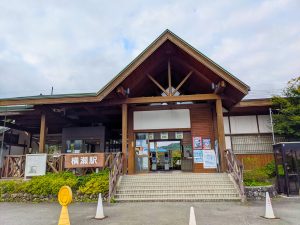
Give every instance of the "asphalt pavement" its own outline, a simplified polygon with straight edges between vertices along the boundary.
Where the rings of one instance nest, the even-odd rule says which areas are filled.
[[[261,217],[264,213],[265,201],[255,201],[243,203],[237,202],[196,203],[192,202],[166,202],[160,203],[156,202],[150,203],[117,203],[109,205],[104,204],[104,212],[107,218],[103,220],[97,220],[93,219],[96,213],[97,203],[72,203],[69,207],[70,220],[72,225],[120,225],[181,225],[189,223],[189,217],[190,207],[193,206],[195,210],[197,225],[219,225],[223,224],[232,225],[286,225],[291,224],[300,225],[300,199],[293,199],[280,198],[272,200],[273,208],[276,216],[280,217],[280,219],[268,220]],[[60,213],[61,207],[58,203],[0,203],[0,225],[57,225]]]

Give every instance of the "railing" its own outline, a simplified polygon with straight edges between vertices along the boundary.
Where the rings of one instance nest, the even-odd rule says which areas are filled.
[[[120,152],[116,154],[110,168],[109,177],[109,191],[108,202],[110,203],[112,198],[113,198],[115,193],[118,180],[120,175],[122,174],[123,170],[123,161],[121,152]]]
[[[105,161],[104,168],[110,168],[112,164],[115,157],[118,153],[105,153]]]
[[[240,162],[232,151],[231,149],[227,149],[225,155],[227,163],[227,167],[228,171],[231,175],[234,181],[235,182],[243,202],[245,199],[245,191],[243,181],[243,166],[241,162]]]
[[[52,172],[57,173],[64,171],[64,154],[48,154],[47,157],[47,167],[46,167],[48,172]]]
[[[19,178],[24,177],[25,169],[25,155],[8,155],[4,157],[4,161],[2,173],[2,177],[5,178]]]
[[[3,167],[0,176],[0,178],[23,178],[25,173],[25,169],[26,155],[8,155],[4,157]],[[47,172],[51,172],[58,173],[64,171],[69,171],[70,169],[65,168],[64,165],[64,158],[65,154],[48,154],[47,157],[46,166],[46,170]],[[105,163],[103,169],[106,168],[111,168],[113,161],[115,157],[118,153],[105,153]],[[78,169],[78,174],[83,175],[84,175],[89,172],[95,172],[95,168],[81,168],[83,169]]]

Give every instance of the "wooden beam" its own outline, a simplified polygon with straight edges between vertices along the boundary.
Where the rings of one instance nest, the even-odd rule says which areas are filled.
[[[177,63],[182,65],[186,67],[188,68],[186,69],[192,70],[195,74],[203,79],[207,84],[211,85],[212,81],[206,77],[203,73],[198,70],[197,69],[186,62],[182,60],[180,60],[176,58],[173,59],[177,62]]]
[[[172,88],[171,75],[171,71],[170,58],[168,61],[168,85],[169,91],[168,95],[171,96],[172,94]]]
[[[176,102],[182,102],[199,101],[203,101],[221,99],[219,95],[213,94],[197,94],[193,95],[189,95],[171,96],[165,96],[145,97],[140,97],[132,98],[120,99],[103,101],[98,105],[100,106],[108,106],[124,104],[140,104],[155,103]]]
[[[123,173],[127,174],[127,128],[128,108],[127,104],[122,104],[122,146],[123,164]]]
[[[46,117],[45,113],[42,113],[41,116],[40,132],[39,143],[39,153],[45,153],[45,149],[46,133]]]
[[[155,80],[152,76],[148,74],[149,75],[147,75],[150,80],[158,87],[167,95],[169,95],[167,91],[166,93],[166,90]]]
[[[222,81],[218,82],[218,83],[215,88],[214,93],[219,95],[223,93],[225,89],[226,85],[225,81]]]
[[[221,171],[224,172],[226,171],[225,158],[225,153],[226,147],[225,142],[224,123],[223,118],[222,103],[221,99],[217,99],[216,102],[216,106],[217,122],[218,140],[218,144],[219,152],[221,160]]]
[[[1,100],[0,98],[0,106],[17,105],[36,105],[55,104],[75,103],[95,102],[99,102],[100,100],[101,99],[97,96],[90,96],[84,97],[86,96],[78,97],[51,97],[45,96],[45,98],[27,98],[11,99],[7,99]]]
[[[251,107],[270,107],[272,106],[272,102],[271,98],[266,98],[264,99],[251,99],[243,100],[238,103],[234,106],[234,108]]]
[[[194,71],[190,71],[188,75],[183,79],[173,92],[172,94],[174,97],[174,95],[181,87],[191,75],[193,72]]]
[[[133,111],[134,110],[130,109],[128,111],[128,174],[134,174],[135,172],[135,157],[134,144],[134,140],[133,123]]]

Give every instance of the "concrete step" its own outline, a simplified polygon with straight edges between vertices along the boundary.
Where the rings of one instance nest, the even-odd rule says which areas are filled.
[[[234,185],[226,173],[218,174],[206,174],[180,173],[176,174],[172,173],[163,174],[157,173],[152,174],[134,175],[126,175],[122,177],[117,187],[117,190],[115,196],[115,200],[119,202],[144,201],[237,201],[241,199]]]
[[[185,185],[179,186],[150,186],[147,185],[143,186],[134,186],[136,187],[129,186],[131,187],[125,186],[120,186],[119,185],[118,190],[137,190],[135,191],[142,190],[148,191],[163,190],[193,190],[197,191],[208,190],[236,190],[234,186],[235,185],[227,185],[209,186],[183,186]]]
[[[187,186],[192,185],[190,186],[196,185],[200,186],[201,185],[231,185],[232,183],[230,180],[226,181],[209,181],[211,180],[205,181],[175,181],[171,182],[165,181],[154,181],[156,182],[143,181],[129,182],[121,180],[120,185],[131,186],[143,185],[158,186]]]
[[[228,198],[224,197],[216,198],[206,198],[208,197],[202,198],[194,198],[180,197],[166,198],[159,197],[161,198],[130,198],[116,199],[117,202],[220,202],[231,201],[229,202],[235,201],[239,201],[241,200],[240,197],[232,197]]]
[[[132,178],[124,177],[123,180],[128,182],[137,181],[172,181],[191,181],[189,180],[196,181],[208,181],[206,180],[215,181],[228,181],[228,177],[211,177],[207,178],[201,177],[198,178],[194,177],[173,177],[175,178],[167,177],[168,178],[162,177],[157,177],[145,178],[147,177],[139,178]]]
[[[230,189],[130,189],[123,189],[117,190],[116,194],[137,194],[158,193],[183,193],[181,194],[190,193],[195,193],[199,194],[206,193],[211,193],[233,194],[237,194],[236,189],[232,188],[228,188]]]

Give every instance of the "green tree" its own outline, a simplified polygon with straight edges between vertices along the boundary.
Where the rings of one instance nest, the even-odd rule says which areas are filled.
[[[276,111],[273,116],[274,122],[274,130],[276,134],[282,135],[288,138],[296,139],[300,139],[300,76],[289,81],[286,87],[283,92],[283,96],[274,96],[272,99],[273,107]]]

